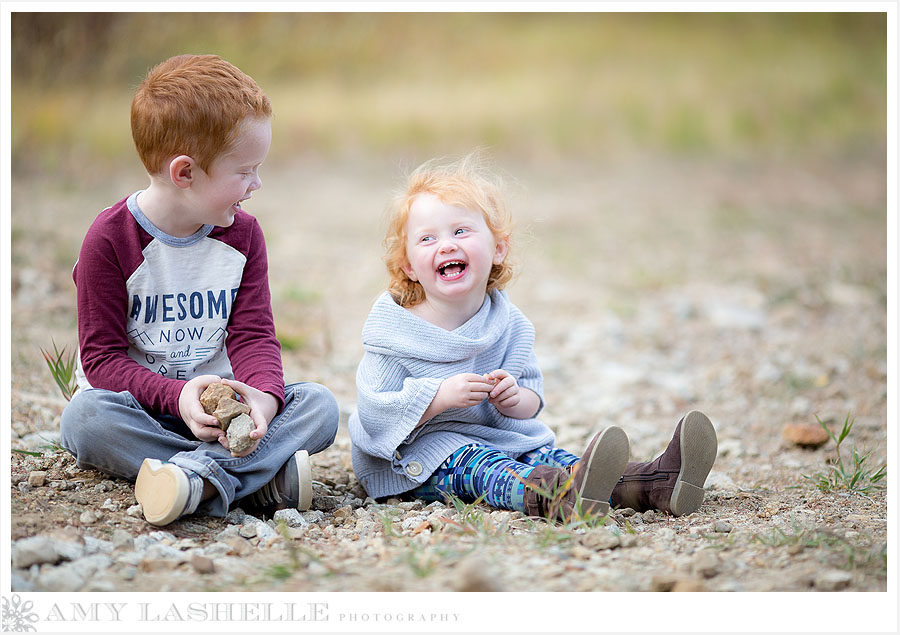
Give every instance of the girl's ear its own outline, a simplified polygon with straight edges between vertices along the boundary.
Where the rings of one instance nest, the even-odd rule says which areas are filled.
[[[406,275],[413,281],[417,281],[417,277],[413,269],[407,260],[404,260],[400,266]]]
[[[196,166],[195,161],[190,157],[186,155],[179,155],[170,161],[169,166],[168,175],[173,184],[182,189],[186,189],[192,184],[194,173]]]
[[[510,236],[507,235],[499,239],[496,244],[495,253],[492,262],[496,265],[502,264],[509,250]]]

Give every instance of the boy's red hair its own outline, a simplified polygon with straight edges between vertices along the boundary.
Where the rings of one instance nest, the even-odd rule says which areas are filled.
[[[255,81],[236,67],[215,55],[181,55],[169,59],[151,69],[137,90],[131,105],[131,120],[132,134],[139,156],[149,174],[157,174],[164,170],[166,160],[182,154],[192,157],[203,170],[207,171],[215,158],[229,150],[239,131],[239,124],[248,117],[268,118],[272,115],[271,103]]]

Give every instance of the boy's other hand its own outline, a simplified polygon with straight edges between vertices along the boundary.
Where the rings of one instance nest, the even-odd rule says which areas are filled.
[[[223,379],[222,382],[240,395],[242,401],[251,408],[249,415],[256,426],[249,436],[254,441],[252,445],[241,453],[232,453],[233,456],[245,456],[255,450],[260,439],[266,434],[269,422],[274,418],[278,410],[279,402],[273,395],[259,390],[242,382],[235,380]],[[228,449],[227,439],[225,439],[224,446]]]
[[[221,444],[225,437],[225,433],[220,427],[217,419],[213,416],[206,413],[200,401],[200,395],[210,384],[222,381],[220,377],[215,375],[201,375],[190,380],[183,386],[178,400],[179,412],[182,419],[197,439],[201,441],[217,441]]]

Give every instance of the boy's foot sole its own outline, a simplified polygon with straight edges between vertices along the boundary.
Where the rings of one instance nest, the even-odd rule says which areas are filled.
[[[146,521],[151,524],[160,526],[169,524],[178,518],[184,510],[188,500],[190,489],[188,478],[184,471],[176,465],[155,459],[148,458],[143,461],[135,483],[135,497],[140,504]]]
[[[706,415],[698,411],[691,411],[684,417],[680,437],[681,466],[676,483],[672,493],[669,506],[672,514],[676,516],[685,515],[697,510],[702,504],[705,492],[704,487],[706,479],[714,463],[717,452],[717,439],[714,427]]]
[[[630,448],[626,433],[618,426],[611,426],[602,431],[591,451],[590,456],[581,458],[586,472],[578,494],[582,501],[582,509],[596,515],[606,515],[609,511],[609,499],[616,484],[626,468],[629,456]]]
[[[298,511],[305,511],[309,509],[311,505],[313,497],[312,476],[311,464],[308,451],[304,450],[298,450],[294,455],[297,473],[299,492],[297,507]]]

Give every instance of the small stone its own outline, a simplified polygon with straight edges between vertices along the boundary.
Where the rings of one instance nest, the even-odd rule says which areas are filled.
[[[129,507],[126,511],[127,516],[137,518],[141,518],[143,514],[141,504],[137,504]]]
[[[227,431],[232,420],[242,414],[249,414],[251,409],[248,405],[231,398],[225,397],[220,400],[216,409],[212,414],[218,421],[221,428]]]
[[[55,480],[50,482],[49,487],[52,489],[60,491],[64,491],[68,489],[68,482],[64,480]]]
[[[241,526],[239,530],[239,535],[245,538],[252,538],[257,536],[257,528],[255,523],[249,523]]]
[[[782,430],[782,434],[785,439],[798,446],[809,448],[815,448],[825,444],[830,438],[827,432],[819,425],[807,423],[786,423]]]
[[[619,537],[603,527],[586,532],[580,539],[581,544],[590,549],[597,551],[616,548],[620,545],[620,541]]]
[[[119,504],[114,502],[113,502],[111,498],[107,498],[101,506],[100,509],[102,509],[110,511],[115,512],[119,510]]]
[[[54,564],[60,560],[61,556],[56,548],[54,540],[46,536],[41,535],[20,539],[12,544],[12,562],[13,568],[25,569],[37,564]]]
[[[848,587],[852,581],[852,576],[849,572],[838,570],[830,570],[817,575],[814,579],[814,586],[817,590],[824,591],[837,591]]]
[[[201,574],[211,574],[215,572],[215,568],[214,561],[209,557],[196,553],[191,556],[190,563],[194,569],[196,571]]]
[[[95,523],[101,517],[98,513],[92,510],[86,510],[80,515],[79,519],[82,524],[87,525]]]
[[[209,385],[203,392],[200,397],[201,404],[207,414],[213,415],[221,399],[226,398],[234,399],[236,395],[234,391],[223,383],[218,382]]]
[[[345,519],[350,517],[352,513],[353,509],[351,506],[347,505],[334,510],[333,514],[335,518]]]
[[[714,532],[719,533],[730,533],[734,527],[731,524],[723,520],[716,520],[713,527]]]
[[[33,487],[30,483],[26,481],[21,481],[23,482],[18,483],[17,487],[19,491],[26,494],[32,491]]]
[[[648,510],[642,513],[641,517],[644,523],[654,523],[656,520],[656,516],[654,510]]]
[[[709,578],[713,577],[719,573],[721,566],[721,561],[718,555],[710,550],[706,549],[701,551],[695,558],[693,564],[693,569],[696,574],[705,578]]]
[[[629,507],[625,507],[618,510],[618,514],[624,517],[628,517],[632,516],[637,513],[636,512],[635,510]]]
[[[44,471],[33,471],[28,473],[28,484],[34,487],[40,487],[44,485],[46,479],[47,473]]]
[[[230,449],[233,454],[237,454],[246,450],[252,446],[255,441],[248,436],[255,429],[255,425],[252,419],[246,414],[241,414],[233,419],[228,427],[227,434]]]
[[[117,529],[113,532],[112,541],[114,548],[133,549],[134,545],[134,540],[132,534],[125,530],[121,529]]]
[[[231,525],[238,525],[242,524],[246,514],[240,507],[230,510],[226,516],[226,521]]]
[[[274,518],[276,523],[283,520],[289,528],[296,527],[303,527],[308,525],[309,523],[299,511],[295,508],[288,508],[286,509],[275,511]]]

